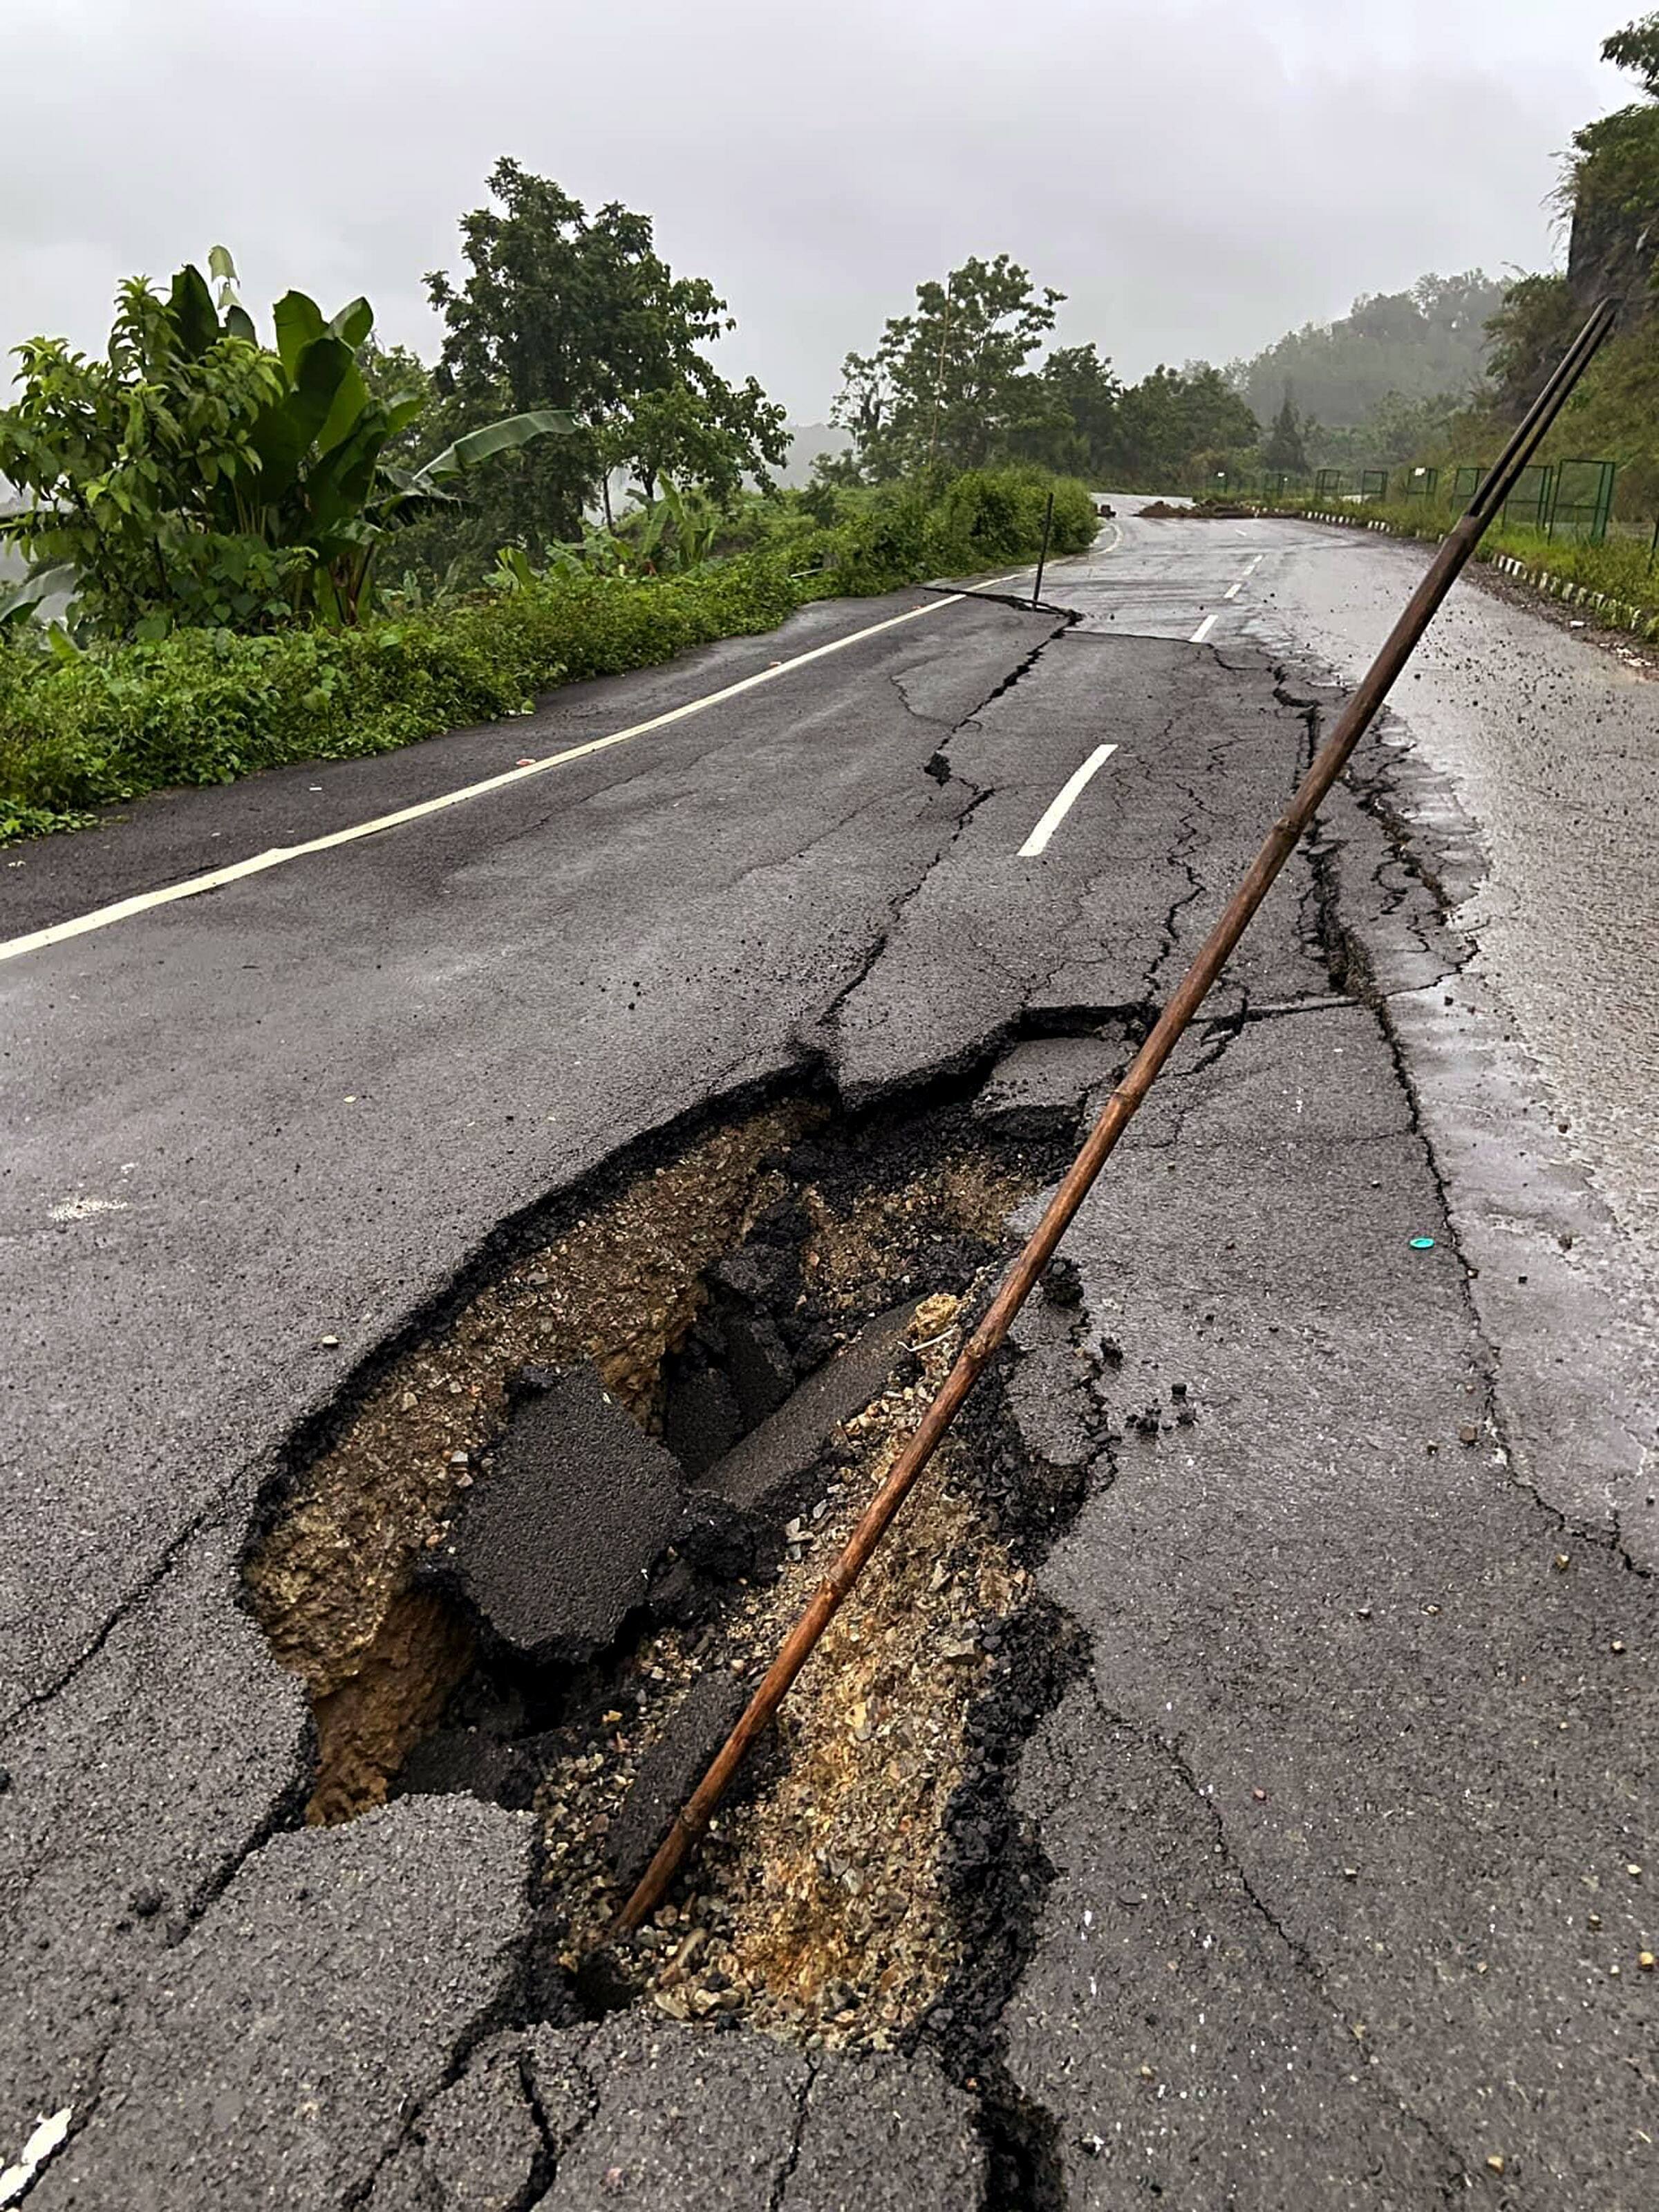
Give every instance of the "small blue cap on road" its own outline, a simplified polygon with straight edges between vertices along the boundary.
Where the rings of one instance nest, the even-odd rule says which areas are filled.
[[[1429,1236],[1419,1236],[1410,1239],[1410,1246],[1413,1250],[1425,1251],[1435,1249],[1437,1239]]]

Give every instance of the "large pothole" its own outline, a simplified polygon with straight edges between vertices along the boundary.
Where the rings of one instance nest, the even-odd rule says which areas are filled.
[[[291,1487],[248,1559],[250,1595],[280,1660],[306,1678],[316,1713],[319,1759],[307,1818],[337,1822],[402,1791],[462,1790],[536,1813],[543,1841],[538,1960],[574,1988],[663,1830],[953,1359],[976,1297],[1003,1263],[1009,1214],[1051,1175],[1066,1130],[1014,1118],[1002,1131],[957,1105],[852,1128],[817,1101],[792,1099],[696,1138],[511,1263],[380,1376]],[[890,2045],[960,1978],[964,1914],[948,1834],[972,1767],[971,1719],[1028,1605],[1027,1547],[1075,1504],[1086,1452],[1060,1468],[1021,1448],[992,1374],[964,1433],[941,1454],[799,1682],[774,1740],[762,1747],[673,1897],[612,1964],[601,2002],[641,1996],[672,2018],[718,2024],[740,2016],[812,2044]],[[1085,1384],[1091,1359],[1056,1302],[1057,1352]]]

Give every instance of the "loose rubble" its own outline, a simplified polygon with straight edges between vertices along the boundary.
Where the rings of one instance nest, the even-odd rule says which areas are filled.
[[[890,2050],[940,1996],[960,1963],[945,1855],[951,1805],[965,1777],[968,1717],[1030,1582],[997,1523],[1023,1475],[979,1463],[971,1431],[941,1453],[825,1639],[670,1900],[628,1945],[606,1947],[614,1917],[957,1353],[969,1308],[1000,1268],[1009,1215],[1042,1179],[1014,1134],[961,1113],[941,1132],[836,1146],[812,1132],[813,1109],[786,1108],[701,1143],[515,1266],[398,1365],[307,1476],[255,1560],[251,1582],[278,1649],[312,1678],[323,1753],[311,1818],[347,1817],[379,1796],[465,1794],[537,1815],[538,1954],[595,2008],[637,2001],[664,2023],[750,2024],[816,2049]],[[1057,1474],[1043,1467],[1030,1477],[1047,1515]]]

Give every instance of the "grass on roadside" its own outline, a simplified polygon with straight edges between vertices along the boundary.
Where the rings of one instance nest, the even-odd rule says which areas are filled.
[[[963,574],[1036,556],[1048,490],[1056,491],[1055,552],[1082,550],[1095,533],[1092,503],[1082,485],[1012,469],[959,477],[930,497],[906,486],[850,495],[825,520],[788,505],[750,549],[679,574],[633,577],[555,567],[513,591],[481,590],[453,606],[342,630],[297,627],[253,637],[222,630],[185,630],[157,641],[49,651],[38,633],[0,636],[0,844],[86,823],[97,808],[167,786],[226,782],[258,769],[314,758],[337,759],[383,752],[453,728],[525,712],[559,683],[658,664],[697,644],[774,629],[808,598],[880,592],[936,574]]]

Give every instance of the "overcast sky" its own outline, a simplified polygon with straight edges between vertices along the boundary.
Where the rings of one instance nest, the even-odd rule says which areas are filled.
[[[1355,292],[1399,289],[1425,271],[1545,265],[1558,251],[1547,202],[1572,130],[1635,92],[1595,58],[1601,38],[1640,9],[1632,0],[4,0],[7,76],[0,143],[0,345],[42,331],[100,343],[118,278],[139,270],[160,279],[220,240],[233,248],[256,314],[291,283],[321,295],[325,310],[365,290],[386,337],[436,350],[421,273],[456,261],[456,216],[479,202],[492,160],[508,152],[591,204],[616,198],[656,216],[659,244],[677,268],[712,278],[740,320],[724,365],[757,376],[801,421],[823,418],[848,347],[866,347],[915,285],[969,254],[1007,251],[1066,295],[1061,337],[1098,342],[1123,371],[1255,350],[1291,325],[1343,312]]]

